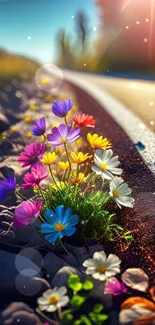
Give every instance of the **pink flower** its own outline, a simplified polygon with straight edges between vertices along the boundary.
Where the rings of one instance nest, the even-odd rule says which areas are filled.
[[[24,152],[21,153],[18,159],[18,160],[21,164],[23,167],[30,166],[34,164],[41,159],[45,151],[45,144],[43,143],[32,143],[30,144],[25,146]]]
[[[114,296],[120,295],[121,294],[127,291],[127,289],[124,283],[123,282],[119,282],[116,277],[111,277],[111,278],[107,280],[105,285],[104,294],[110,294]]]
[[[23,227],[28,225],[33,219],[33,218],[37,218],[40,212],[43,202],[40,200],[36,201],[33,202],[33,203],[29,201],[23,201],[20,205],[16,207],[15,211],[14,222],[14,226],[18,228],[19,227]]]
[[[31,167],[31,172],[26,173],[24,177],[24,184],[22,184],[22,188],[32,188],[36,186],[39,186],[40,182],[48,176],[48,174],[46,170],[39,161],[34,165],[36,166]]]

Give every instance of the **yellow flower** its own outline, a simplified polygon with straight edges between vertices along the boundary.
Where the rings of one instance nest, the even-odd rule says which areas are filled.
[[[24,119],[25,122],[30,122],[31,120],[31,116],[25,116]]]
[[[41,162],[45,165],[49,165],[53,164],[56,160],[58,156],[57,156],[55,152],[49,152],[44,154],[42,159]]]
[[[109,140],[106,138],[102,138],[104,137],[97,135],[99,134],[94,134],[88,133],[87,138],[88,141],[92,148],[96,149],[98,148],[105,149],[109,149],[111,148],[111,144]]]
[[[58,124],[54,123],[52,124],[52,128],[57,127],[58,127]]]
[[[30,104],[29,107],[31,110],[35,110],[37,107],[38,106],[34,104]]]
[[[61,148],[57,148],[59,147],[55,148],[55,152],[59,155],[61,152]]]
[[[18,130],[13,126],[11,126],[10,129],[11,132],[16,132]]]
[[[73,177],[72,180],[73,183],[79,183],[83,181],[85,176],[84,173],[78,173],[80,174],[76,177]]]
[[[82,144],[82,139],[80,137],[77,141],[76,139],[76,142],[75,142],[77,146],[81,146]]]
[[[7,136],[7,131],[6,133],[5,131],[0,134],[0,135],[2,139],[5,139]]]
[[[32,133],[29,131],[28,130],[25,134],[26,137],[28,138],[32,138]]]
[[[83,163],[88,159],[91,158],[88,153],[84,154],[83,152],[79,152],[77,153],[71,152],[71,155],[72,161],[78,165],[79,165]]]
[[[73,111],[77,111],[78,109],[78,105],[76,104],[74,104],[72,108]]]
[[[58,167],[63,170],[67,170],[69,167],[69,162],[68,161],[64,162],[63,161],[59,161],[58,163]]]
[[[46,97],[45,95],[45,100],[48,101],[52,101],[52,96],[51,95],[47,95]]]

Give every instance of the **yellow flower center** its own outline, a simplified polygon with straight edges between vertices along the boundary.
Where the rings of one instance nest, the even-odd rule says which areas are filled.
[[[59,302],[59,298],[56,296],[51,296],[51,298],[50,296],[48,300],[49,304],[57,304]]]
[[[101,164],[100,162],[100,167],[102,170],[106,170],[107,169],[107,165],[106,164],[102,162]]]
[[[114,190],[113,193],[114,198],[115,197],[119,197],[120,196],[120,192],[118,190]]]
[[[65,229],[65,226],[62,224],[56,224],[55,229],[57,231],[61,231]]]
[[[34,104],[32,104],[28,107],[33,110],[34,108],[35,110],[37,106]]]
[[[108,268],[104,265],[100,265],[96,267],[96,271],[100,272],[101,273],[105,273],[107,269]]]
[[[63,138],[59,141],[64,144],[68,142],[68,139],[67,138]]]

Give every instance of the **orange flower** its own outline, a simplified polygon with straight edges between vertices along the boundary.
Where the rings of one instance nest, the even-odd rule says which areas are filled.
[[[73,116],[73,120],[75,123],[75,124],[79,126],[92,127],[92,128],[95,127],[95,120],[93,116],[92,115],[80,114],[75,114],[77,115]]]
[[[121,306],[121,311],[119,316],[119,320],[121,324],[128,324],[130,321],[132,324],[132,321],[134,325],[146,325],[155,324],[155,304],[152,302],[144,298],[140,297],[132,297],[123,302],[123,304]]]

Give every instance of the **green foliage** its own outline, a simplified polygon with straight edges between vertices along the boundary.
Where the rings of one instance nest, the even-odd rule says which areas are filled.
[[[94,287],[94,286],[93,282],[87,279],[86,279],[83,284],[82,288],[86,291],[89,291],[93,289]]]
[[[74,317],[71,313],[67,313],[64,317],[63,319],[65,322],[69,322],[73,320],[74,318]]]
[[[84,296],[79,295],[75,295],[71,298],[70,303],[73,307],[77,307],[76,308],[81,306],[86,300],[86,297]]]
[[[93,309],[93,312],[97,314],[101,312],[104,308],[105,307],[101,304],[96,304]]]
[[[81,290],[83,286],[80,280],[79,276],[75,275],[71,275],[70,277],[69,275],[68,282],[68,287],[74,291],[75,292],[77,292]]]
[[[111,215],[107,208],[107,205],[111,198],[108,193],[103,190],[103,185],[99,188],[94,188],[94,182],[90,183],[90,180],[92,180],[92,173],[87,180],[87,186],[82,184],[71,185],[63,182],[59,183],[59,188],[57,188],[51,184],[48,187],[43,193],[45,199],[44,206],[44,211],[42,211],[42,216],[46,209],[55,209],[57,205],[64,205],[65,208],[71,208],[73,212],[79,216],[80,220],[78,225],[78,229],[82,237],[88,239],[103,240],[101,239],[115,240],[123,236],[124,231],[122,227],[113,222],[114,217],[116,219],[115,214]],[[78,235],[79,238],[79,232]]]
[[[89,313],[89,317],[93,324],[100,325],[102,325],[104,321],[106,321],[108,319],[108,315],[104,314],[98,314],[91,312]]]

